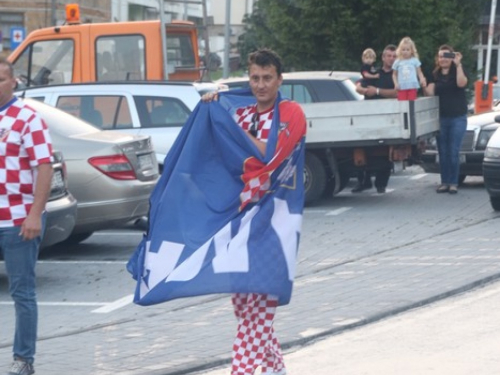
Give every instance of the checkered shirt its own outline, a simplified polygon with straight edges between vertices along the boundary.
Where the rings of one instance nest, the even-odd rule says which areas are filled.
[[[263,142],[267,142],[272,123],[274,112],[274,106],[269,110],[259,114],[259,119],[257,129],[257,134],[256,138]],[[234,114],[234,118],[238,125],[245,130],[249,130],[252,123],[253,118],[257,111],[256,109],[256,105],[252,105],[247,107],[238,108]]]
[[[21,100],[15,98],[0,109],[0,227],[20,226],[28,214],[33,203],[36,177],[36,168],[41,164],[52,162],[52,148],[50,136],[46,124],[36,112]]]
[[[240,196],[242,203],[242,207],[251,202],[258,202],[266,193],[270,187],[270,172],[268,173],[264,173],[246,182],[243,190]],[[263,142],[267,142],[271,128],[274,111],[274,106],[267,111],[258,114],[257,134],[256,138]],[[234,118],[238,125],[245,130],[249,130],[257,112],[256,105],[252,105],[246,107],[238,108],[234,114]]]

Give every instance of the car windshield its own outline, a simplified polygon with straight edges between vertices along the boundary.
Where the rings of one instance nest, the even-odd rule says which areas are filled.
[[[62,136],[71,136],[99,132],[100,130],[81,120],[63,111],[43,103],[37,100],[27,98],[23,100],[37,111],[40,115],[50,126],[50,132],[56,132]]]

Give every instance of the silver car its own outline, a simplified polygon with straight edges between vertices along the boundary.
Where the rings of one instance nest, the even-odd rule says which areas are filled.
[[[68,241],[76,243],[88,238],[94,231],[119,226],[140,218],[147,214],[149,207],[149,196],[158,178],[158,168],[150,137],[116,132],[102,131],[67,113],[32,99],[23,99],[31,106],[39,112],[48,125],[54,147],[63,153],[67,168],[69,189],[77,201],[77,217],[76,224]]]
[[[54,151],[53,172],[50,195],[45,208],[46,214],[46,225],[41,246],[42,248],[54,245],[67,239],[71,234],[74,228],[76,221],[76,216],[77,204],[75,199],[68,190],[67,181],[67,172],[62,153],[58,151]]]

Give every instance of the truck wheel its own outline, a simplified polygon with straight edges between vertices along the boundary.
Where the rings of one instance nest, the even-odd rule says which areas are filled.
[[[305,199],[305,203],[309,204],[321,198],[325,189],[327,180],[325,170],[321,161],[317,156],[311,153],[306,153],[304,171],[304,179]]]
[[[496,211],[500,211],[500,197],[494,197],[490,196],[490,201],[492,208]]]
[[[464,180],[465,180],[467,175],[461,174],[460,174],[458,179],[458,183],[459,185],[463,184]]]

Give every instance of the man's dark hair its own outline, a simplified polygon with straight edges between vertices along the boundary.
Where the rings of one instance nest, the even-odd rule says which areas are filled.
[[[392,51],[396,51],[397,49],[396,45],[392,44],[387,45],[384,49],[385,52],[387,50]]]
[[[275,66],[278,76],[282,76],[281,75],[283,71],[283,66],[280,58],[278,54],[270,49],[263,48],[265,49],[260,49],[254,52],[249,54],[248,59],[248,68],[253,64],[260,66],[260,67]]]
[[[3,65],[7,66],[9,74],[10,77],[14,77],[14,69],[12,64],[4,58],[0,58],[0,65]]]

